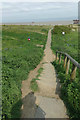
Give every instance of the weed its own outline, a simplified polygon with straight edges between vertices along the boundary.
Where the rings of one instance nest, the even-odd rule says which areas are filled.
[[[41,60],[42,59],[45,46],[47,38],[47,33],[49,28],[44,26],[40,27],[41,26],[35,26],[17,25],[6,25],[2,26],[2,47],[3,45],[2,52],[2,59],[3,57],[2,66],[2,81],[3,79],[2,86],[2,93],[3,97],[2,102],[3,106],[2,111],[3,109],[3,118],[20,118],[22,100],[21,99],[21,88],[22,80],[23,80],[27,79],[29,72],[37,66]],[[43,30],[41,29],[47,29],[43,31],[46,34],[42,34],[34,32],[36,30],[40,32]],[[44,45],[44,48],[42,48],[36,47],[37,44]],[[37,88],[37,84],[32,82],[32,84],[35,84],[33,89],[36,90]],[[28,42],[28,38],[29,36],[31,40],[29,41]]]
[[[36,78],[32,79],[31,84],[31,88],[33,92],[37,91],[38,90],[38,86],[36,80],[40,80],[39,79],[41,72],[42,74],[43,68],[40,68],[38,71],[38,76],[37,74]]]
[[[59,62],[60,61],[54,61],[52,64],[54,65],[57,72],[58,76],[60,80],[61,86],[61,97],[63,100],[66,106],[68,114],[70,118],[70,119],[75,118],[80,118],[80,74],[79,70],[77,70],[76,75],[76,76],[75,80],[71,82],[70,79],[70,75],[72,71],[72,63],[70,63],[70,65],[69,74],[67,75],[65,74],[65,70],[63,66],[63,62],[62,61],[60,65]],[[76,29],[74,33],[73,31],[72,33],[71,28],[64,26],[55,26],[54,29],[54,31],[52,31],[52,40],[51,47],[55,54],[57,50],[65,52],[72,56],[73,58],[79,62],[80,60],[78,58],[78,33]],[[63,37],[62,32],[63,31],[66,33]]]

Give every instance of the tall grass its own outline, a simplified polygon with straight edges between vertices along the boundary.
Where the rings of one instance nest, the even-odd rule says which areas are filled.
[[[74,81],[71,82],[70,77],[72,69],[72,63],[70,66],[69,74],[67,75],[65,74],[65,70],[63,66],[63,60],[60,65],[58,60],[58,62],[54,61],[53,64],[55,66],[58,76],[59,80],[60,78],[61,88],[61,97],[63,100],[67,108],[68,116],[69,114],[70,119],[75,118],[80,118],[80,72],[78,68],[77,70],[76,77]],[[75,31],[73,32],[71,27],[70,26],[66,27],[68,26],[55,26],[54,29],[54,31],[52,31],[52,46],[51,46],[53,51],[56,52],[57,50],[65,52],[72,56],[73,58],[79,62],[78,55],[78,32],[75,28]],[[62,33],[64,30],[65,34],[63,37]]]
[[[22,103],[21,98],[21,86],[22,80],[26,80],[28,76],[29,71],[33,69],[38,65],[41,60],[43,56],[43,52],[45,47],[45,45],[47,38],[48,28],[45,30],[45,27],[42,26],[42,28],[39,27],[37,25],[36,27],[32,26],[24,26],[14,25],[10,26],[6,25],[2,27],[2,47],[3,45],[2,53],[2,60],[3,58],[2,65],[2,81],[3,79],[2,86],[2,93],[3,97],[2,99],[3,109],[2,107],[3,113],[3,118],[20,118],[21,112],[21,107]],[[43,31],[43,27],[44,29],[44,34],[39,34],[41,33],[34,32],[34,30],[38,29],[40,28],[40,31]],[[35,46],[38,44],[42,45],[44,46],[43,48]],[[28,42],[28,38],[29,36],[31,40],[29,41]],[[30,29],[31,29],[31,31],[27,31]],[[17,107],[14,107],[15,106]]]
[[[59,51],[63,51],[67,53],[72,56],[72,57],[78,61],[79,60],[78,57],[78,32],[75,28],[75,31],[72,31],[73,28],[68,26],[55,26],[54,29],[54,31],[52,31],[52,48],[54,51],[54,52],[58,50]],[[63,30],[65,33],[65,35],[62,35]]]

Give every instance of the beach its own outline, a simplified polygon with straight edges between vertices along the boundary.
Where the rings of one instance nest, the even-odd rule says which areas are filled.
[[[73,21],[51,21],[47,22],[26,22],[22,23],[24,22],[12,23],[2,23],[3,26],[4,24],[7,25],[54,25],[52,26],[57,25],[66,25],[73,24]]]

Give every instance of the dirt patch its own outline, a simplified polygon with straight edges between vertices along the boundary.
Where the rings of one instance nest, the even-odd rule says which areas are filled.
[[[43,48],[45,46],[43,45],[36,44],[38,45],[35,46]]]
[[[17,40],[19,40],[14,37],[6,36],[6,38],[12,39],[15,40],[13,39]]]
[[[37,67],[32,71],[30,73],[27,80],[23,81],[22,84],[22,103],[23,101],[22,110],[22,116],[20,117],[25,118],[67,118],[66,112],[66,108],[65,108],[64,104],[60,98],[59,99],[60,87],[59,80],[57,78],[55,69],[51,63],[52,62],[55,60],[55,56],[52,52],[51,47],[51,29],[48,34],[48,38],[45,50],[44,51],[45,57],[44,55],[43,59]],[[31,80],[37,76],[38,75],[38,71],[42,66],[43,68],[43,70],[39,78],[41,80],[37,80],[38,88],[39,86],[39,91],[38,91],[34,93],[32,92],[30,88],[30,84]]]
[[[38,74],[38,70],[42,67],[43,59],[38,66],[32,71],[30,71],[29,75],[27,80],[22,81],[22,90],[21,88],[22,94],[22,105],[21,109],[22,113],[21,111],[22,115],[21,113],[21,118],[33,118],[35,112],[36,106],[35,102],[36,100],[35,96],[32,94],[34,94],[30,88],[30,84],[31,80],[37,76]]]

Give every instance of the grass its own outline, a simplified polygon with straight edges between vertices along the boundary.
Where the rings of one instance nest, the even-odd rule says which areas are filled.
[[[63,66],[63,62],[62,61],[60,65],[58,60],[57,62],[55,61],[54,60],[53,65],[54,65],[59,79],[60,79],[61,87],[61,96],[60,96],[62,100],[63,100],[65,105],[66,105],[67,111],[67,113],[70,119],[76,118],[80,118],[80,106],[79,108],[80,104],[80,81],[79,76],[77,71],[78,78],[77,76],[74,81],[71,82],[70,77],[71,71],[71,67],[69,71],[70,74],[66,75],[65,72],[65,70]]]
[[[38,86],[36,80],[40,80],[39,79],[41,72],[42,74],[43,68],[40,68],[38,71],[38,76],[37,74],[36,78],[32,79],[31,84],[31,88],[33,92],[37,91],[38,90]]]
[[[43,26],[36,26],[18,25],[3,25],[2,28],[2,60],[3,58],[2,65],[2,81],[3,79],[2,86],[2,93],[3,97],[2,99],[3,109],[2,107],[3,114],[3,118],[20,118],[21,112],[21,107],[22,103],[21,98],[21,90],[22,80],[28,79],[27,78],[30,71],[31,70],[35,68],[40,62],[42,60],[43,54],[47,38],[47,34],[49,29],[49,27]],[[43,48],[35,46],[38,44],[42,45],[44,46]],[[29,36],[31,40],[29,41],[28,42],[28,38]],[[37,33],[39,32],[43,32],[44,34]],[[35,32],[36,30],[37,32]]]
[[[73,57],[74,59],[78,61],[79,60],[78,57],[78,32],[76,28],[75,29],[74,33],[73,30],[72,32],[73,27],[71,27],[67,29],[67,27],[65,26],[58,26],[54,28],[54,31],[52,31],[52,49],[55,53],[58,49],[58,51],[63,51],[67,53]],[[65,31],[65,35],[62,35],[62,31]],[[55,32],[56,30],[56,34]],[[61,30],[58,30],[59,29]]]
[[[39,77],[43,70],[42,66],[38,71],[38,73],[37,77]]]
[[[39,79],[36,78],[32,79],[31,84],[31,90],[34,92],[38,90],[38,86],[36,80],[37,80]]]
[[[60,78],[61,88],[61,98],[64,102],[66,106],[68,115],[69,115],[70,119],[76,118],[80,118],[80,106],[79,108],[80,104],[80,73],[79,69],[77,69],[76,76],[76,78],[72,81],[71,82],[70,77],[72,69],[72,64],[70,61],[70,65],[69,74],[67,75],[65,74],[65,70],[63,66],[63,60],[60,65],[59,62],[60,61],[54,61],[53,64],[54,65],[58,75],[59,80]],[[73,58],[79,62],[80,62],[80,60],[78,58],[78,32],[76,28],[74,32],[72,31],[73,27],[72,25],[72,27],[68,26],[57,26],[55,27],[54,28],[54,33],[52,30],[52,45],[51,47],[55,54],[57,50],[65,52],[72,56]],[[64,36],[61,34],[63,30],[64,32],[65,30],[65,34]],[[62,59],[64,58],[63,56]],[[67,28],[68,27],[70,28]]]

